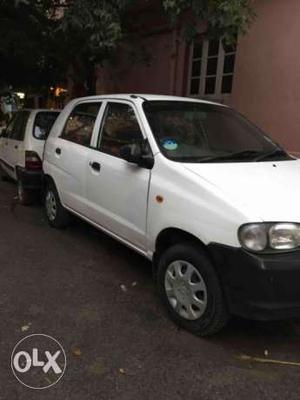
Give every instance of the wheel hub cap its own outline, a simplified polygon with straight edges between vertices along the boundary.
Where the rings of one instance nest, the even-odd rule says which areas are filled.
[[[21,184],[22,183],[18,183],[18,188],[17,186],[18,192],[18,196],[19,200],[23,200],[24,194],[23,188]]]
[[[180,303],[184,304],[185,303],[188,301],[190,294],[190,290],[187,284],[184,282],[180,280],[176,280],[174,283],[174,294]]]
[[[46,209],[47,215],[50,221],[54,221],[56,217],[57,209],[56,201],[54,193],[52,191],[48,191],[46,197]]]
[[[168,300],[175,311],[182,317],[188,320],[195,320],[201,317],[205,311],[207,306],[207,290],[206,285],[199,271],[192,264],[181,260],[171,262],[166,271],[165,280],[165,288]]]

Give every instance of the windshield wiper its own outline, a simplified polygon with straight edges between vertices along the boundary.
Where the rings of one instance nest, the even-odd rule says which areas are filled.
[[[270,157],[279,156],[283,157],[284,155],[289,160],[287,153],[283,150],[278,148],[269,152],[264,152],[256,150],[246,150],[234,153],[231,153],[223,155],[219,155],[203,157],[186,157],[178,158],[177,161],[195,163],[207,163],[211,162],[232,161],[245,160],[253,162],[261,161]]]
[[[254,150],[244,150],[244,151],[233,153],[228,154],[224,155],[207,157],[203,158],[198,158],[196,161],[206,163],[204,162],[222,161],[226,161],[247,159],[247,158],[251,157],[250,160],[255,160],[255,158],[251,158],[257,156],[262,153],[261,152]]]
[[[290,159],[287,153],[283,150],[279,148],[276,148],[271,151],[260,154],[259,156],[255,158],[255,161],[259,161],[266,160],[271,157],[277,157],[275,156],[281,157],[285,157],[285,159]]]

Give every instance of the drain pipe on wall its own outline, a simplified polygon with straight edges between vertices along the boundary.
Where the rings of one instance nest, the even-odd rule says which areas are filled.
[[[176,89],[177,85],[178,71],[179,46],[179,37],[180,31],[178,27],[178,25],[177,24],[174,30],[173,30],[171,58],[171,68],[170,89],[170,94],[174,95],[178,94]]]

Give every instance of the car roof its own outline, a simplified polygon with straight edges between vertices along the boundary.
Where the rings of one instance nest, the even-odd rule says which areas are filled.
[[[219,103],[200,99],[196,98],[164,95],[150,94],[140,94],[133,93],[129,94],[116,94],[100,95],[84,97],[78,98],[73,100],[101,100],[106,99],[127,100],[132,101],[136,100],[153,101],[174,101],[193,102],[209,104],[224,106],[226,107],[226,105]]]
[[[29,108],[23,108],[25,109],[21,109],[16,112],[18,112],[22,111],[35,112],[55,112],[60,113],[61,111],[62,110],[54,109],[49,109],[41,108],[37,109]]]

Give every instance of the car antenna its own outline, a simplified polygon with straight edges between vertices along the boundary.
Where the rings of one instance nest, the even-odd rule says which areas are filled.
[[[130,97],[134,99],[136,99],[140,98],[144,100],[145,101],[149,101],[147,99],[142,96],[133,94],[131,94]]]

